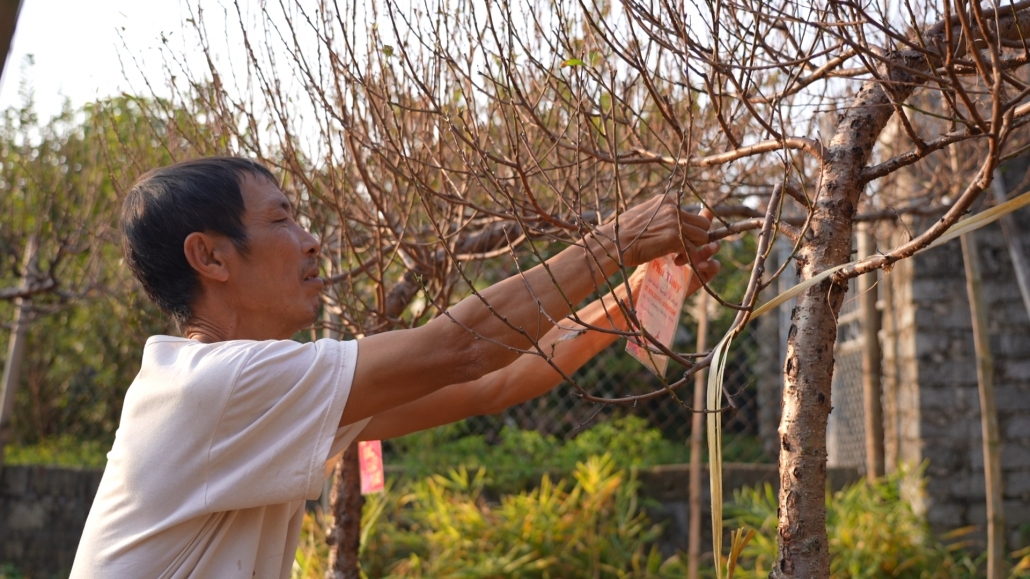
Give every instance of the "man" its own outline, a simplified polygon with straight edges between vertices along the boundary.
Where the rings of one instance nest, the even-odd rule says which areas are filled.
[[[493,413],[551,389],[562,379],[539,355],[521,355],[537,340],[563,369],[571,372],[615,338],[612,334],[589,331],[575,340],[556,341],[566,331],[551,324],[570,315],[569,304],[582,301],[616,271],[616,228],[610,225],[530,271],[497,284],[463,301],[427,325],[346,342],[323,340],[303,345],[288,339],[315,320],[320,309],[319,242],[294,221],[289,203],[266,168],[246,159],[210,157],[152,171],[140,179],[125,200],[122,217],[125,260],[150,297],[176,320],[184,337],[153,336],[146,343],[141,371],[126,395],[119,429],[77,553],[71,577],[235,577],[288,578],[299,537],[304,501],[319,496],[328,462],[354,440],[390,438],[478,414]],[[618,232],[624,265],[634,266],[674,252],[682,263],[690,251],[702,277],[712,277],[720,266],[711,258],[718,246],[707,243],[708,217],[685,213],[670,200],[656,198],[621,215]],[[620,309],[610,299],[589,304],[578,315],[589,326],[626,328]]]

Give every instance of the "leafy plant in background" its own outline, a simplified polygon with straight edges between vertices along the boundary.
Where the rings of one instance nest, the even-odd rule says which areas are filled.
[[[448,474],[403,480],[383,493],[369,496],[364,510],[361,560],[366,577],[528,577],[591,577],[684,577],[686,567],[677,555],[664,560],[652,545],[659,531],[639,509],[636,481],[609,456],[593,457],[577,466],[572,477],[554,483],[545,474],[536,488],[488,500],[489,470],[454,469]],[[830,496],[827,503],[833,579],[896,578],[907,579],[974,579],[983,560],[967,551],[969,528],[958,529],[938,540],[900,494],[902,481],[908,476],[917,484],[920,473],[896,473],[872,484],[862,481]],[[741,528],[735,578],[766,578],[776,555],[776,496],[770,486],[738,491],[728,509],[727,528]],[[292,579],[322,579],[327,555],[323,527],[307,516]],[[1030,549],[1013,552],[1010,579],[1030,578]],[[702,570],[702,576],[715,576],[711,568]]]
[[[82,441],[70,435],[64,435],[46,439],[36,444],[22,446],[12,445],[5,448],[5,464],[12,465],[49,465],[69,467],[102,468],[106,465],[106,455],[110,447],[110,443],[99,440],[92,440]]]
[[[901,494],[902,483],[908,477],[920,477],[920,472],[899,471],[873,483],[861,481],[827,497],[827,525],[831,558],[831,578],[836,579],[859,579],[889,577],[908,579],[957,579],[977,577],[981,561],[966,550],[970,542],[962,540],[976,529],[969,527],[955,530],[939,539],[932,534],[924,519],[916,514]],[[766,578],[776,559],[777,496],[769,484],[759,488],[745,488],[735,493],[733,503],[727,509],[729,527],[754,527],[758,532],[742,555],[738,577]],[[1011,577],[1030,577],[1030,549],[1012,553],[1014,559],[1023,558],[1014,564]]]
[[[529,487],[545,472],[562,475],[571,473],[577,464],[597,455],[608,454],[618,468],[645,467],[663,464],[685,463],[689,461],[689,450],[686,445],[663,438],[659,430],[651,427],[646,420],[630,415],[598,423],[568,441],[533,431],[506,427],[502,429],[495,444],[491,444],[484,435],[464,434],[461,424],[451,425],[407,436],[391,442],[393,451],[387,462],[401,468],[402,476],[417,478],[440,472],[462,465],[473,471],[487,466],[490,488],[499,492],[515,492]],[[753,458],[762,449],[758,442],[742,436],[734,438],[735,446],[728,445],[724,451],[727,461]]]
[[[420,480],[403,482],[401,487],[370,497],[364,511],[361,561],[365,577],[501,578],[646,578],[683,577],[685,569],[676,556],[665,560],[653,545],[660,531],[638,507],[636,479],[616,467],[610,456],[593,457],[577,466],[571,478],[554,481],[545,474],[535,489],[501,497],[500,501],[488,501],[484,493],[488,480],[485,468],[472,473],[461,467],[446,475],[433,475]],[[322,578],[321,531],[309,515],[294,567],[293,579]]]

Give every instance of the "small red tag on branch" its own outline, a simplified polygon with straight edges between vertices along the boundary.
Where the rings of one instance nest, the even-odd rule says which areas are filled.
[[[361,492],[363,495],[383,491],[385,484],[381,440],[363,441],[358,443],[358,448],[360,471]]]

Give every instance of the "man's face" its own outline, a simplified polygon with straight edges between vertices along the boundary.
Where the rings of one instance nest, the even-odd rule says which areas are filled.
[[[233,252],[230,260],[231,304],[241,316],[241,323],[256,330],[265,339],[285,339],[317,320],[320,303],[319,295],[325,283],[318,276],[318,257],[320,246],[318,240],[295,222],[288,200],[281,190],[272,182],[262,177],[247,175],[240,186],[245,208],[243,219],[249,249],[247,253]]]

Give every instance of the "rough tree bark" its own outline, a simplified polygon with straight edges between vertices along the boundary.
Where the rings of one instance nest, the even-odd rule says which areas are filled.
[[[779,462],[780,483],[777,563],[771,574],[773,578],[816,578],[829,576],[829,556],[825,521],[826,429],[831,401],[830,391],[834,363],[833,352],[837,334],[836,320],[847,287],[828,279],[801,294],[792,313],[785,360]],[[850,260],[853,218],[862,188],[860,173],[868,161],[873,145],[893,111],[886,94],[878,83],[866,83],[849,109],[841,118],[825,155],[811,226],[797,255],[799,276],[804,280]]]
[[[359,559],[361,518],[364,499],[360,491],[360,477],[357,446],[356,441],[348,447],[334,469],[335,479],[331,496],[332,511],[335,523],[327,535],[327,542],[330,547],[330,556],[325,579],[360,579],[360,564]]]

